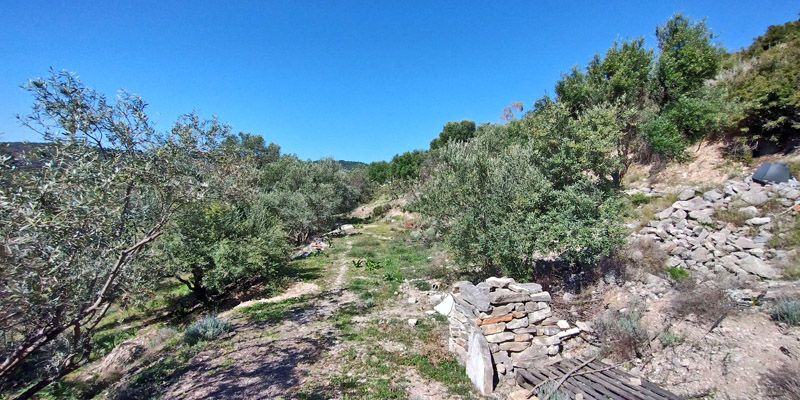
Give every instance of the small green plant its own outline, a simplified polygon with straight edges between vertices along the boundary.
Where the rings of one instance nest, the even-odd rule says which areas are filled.
[[[800,299],[789,297],[782,297],[777,300],[771,315],[775,321],[794,326],[800,326]]]
[[[643,193],[637,192],[628,196],[628,200],[630,201],[632,205],[636,207],[642,205],[650,203],[652,201],[652,197],[645,194]]]
[[[354,268],[361,268],[363,265],[363,260],[361,259],[357,259],[359,260],[355,260],[351,261]]]
[[[365,264],[365,269],[368,271],[374,271],[379,269],[383,266],[377,261],[371,258],[367,258]]]
[[[276,323],[282,321],[289,313],[289,306],[293,305],[303,299],[302,295],[301,297],[287,299],[282,301],[270,303],[258,303],[252,306],[243,308],[239,310],[240,313],[247,317],[248,320],[257,322],[266,321]]]
[[[421,291],[427,291],[431,290],[431,286],[430,283],[424,280],[417,280],[413,282],[413,283],[416,288]]]
[[[382,278],[384,281],[391,282],[401,282],[403,279],[403,275],[397,272],[389,272],[385,274],[384,274]]]
[[[189,326],[185,331],[183,339],[186,344],[192,346],[201,341],[210,341],[228,332],[232,329],[231,325],[228,321],[218,318],[214,313],[205,317],[201,320]]]
[[[659,335],[659,339],[661,343],[664,347],[669,347],[676,346],[683,343],[685,340],[685,336],[682,334],[677,334],[669,330],[663,332]]]
[[[671,279],[676,282],[680,282],[690,277],[689,271],[683,268],[675,266],[670,266],[666,267],[666,271]]]

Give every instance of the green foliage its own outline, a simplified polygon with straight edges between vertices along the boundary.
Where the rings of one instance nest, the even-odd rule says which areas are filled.
[[[670,278],[674,281],[678,282],[682,281],[690,276],[690,274],[687,270],[680,267],[674,266],[667,266],[666,270]]]
[[[638,192],[628,196],[628,200],[630,201],[633,206],[638,206],[650,203],[653,199],[651,196],[647,196],[646,194]]]
[[[217,318],[217,316],[212,314],[205,317],[199,321],[194,323],[188,327],[184,333],[183,339],[184,343],[192,346],[202,341],[211,341],[224,334],[231,331],[232,327],[230,323],[222,319]]]
[[[383,267],[380,262],[379,262],[372,258],[367,258],[365,262],[365,270],[370,271],[374,271],[382,268]]]
[[[729,89],[728,101],[740,102],[743,107],[738,126],[750,143],[763,139],[781,144],[794,138],[800,125],[800,38],[800,19],[782,25],[770,26],[765,34],[755,39],[754,43],[747,49],[731,56],[735,60],[723,82]]]
[[[777,300],[774,308],[771,314],[772,317],[775,321],[794,326],[800,326],[800,299],[788,297],[784,297]]]
[[[660,52],[656,69],[656,80],[664,98],[664,103],[668,104],[687,94],[691,94],[702,88],[706,80],[714,78],[720,69],[723,51],[720,47],[712,43],[714,36],[705,24],[704,20],[694,22],[682,14],[676,14],[667,21],[664,25],[657,27],[655,32]]]
[[[556,104],[548,103],[520,120],[512,121],[499,130],[500,135],[482,135],[467,143],[455,143],[441,149],[437,159],[438,167],[423,187],[422,193],[413,208],[434,220],[448,244],[464,262],[479,264],[487,272],[498,272],[518,277],[526,277],[537,257],[557,256],[569,262],[591,262],[621,243],[621,230],[618,221],[620,203],[605,178],[608,165],[598,142],[589,140],[589,132],[566,129],[568,118]],[[504,145],[524,135],[527,139],[524,145]],[[591,179],[585,171],[595,171]]]
[[[387,272],[387,273],[383,275],[382,280],[388,282],[402,282],[404,278],[402,274],[394,272]]]
[[[550,380],[536,388],[536,394],[537,398],[542,399],[546,398],[550,400],[569,400],[570,398],[569,394],[556,387],[557,384],[556,381]]]
[[[659,340],[664,347],[671,347],[679,345],[684,342],[686,338],[684,334],[679,334],[675,333],[670,330],[667,330],[658,335]]]
[[[170,235],[165,244],[163,263],[171,273],[176,276],[192,290],[203,298],[207,298],[209,294],[224,292],[226,286],[243,279],[267,279],[275,276],[279,270],[288,260],[289,249],[279,221],[262,207],[254,206],[248,208],[246,204],[236,207],[229,203],[218,201],[207,201],[185,209],[179,216],[176,222],[176,228]]]
[[[442,130],[437,138],[433,139],[430,144],[430,149],[433,150],[443,147],[451,142],[463,142],[468,141],[475,136],[476,130],[476,125],[474,121],[470,120],[463,120],[459,122],[451,121],[444,125]]]
[[[176,210],[205,196],[208,182],[213,181],[213,172],[207,169],[207,156],[214,152],[228,128],[215,120],[202,122],[197,115],[182,116],[169,133],[156,133],[145,113],[146,103],[137,96],[122,91],[113,103],[66,72],[54,73],[49,78],[32,80],[25,87],[36,99],[31,114],[18,117],[22,123],[43,134],[48,150],[43,156],[23,154],[13,162],[33,167],[12,171],[9,159],[3,158],[0,168],[0,263],[3,277],[0,286],[0,336],[0,390],[41,379],[45,382],[64,375],[81,366],[88,360],[94,344],[90,338],[112,302],[145,297],[159,275],[154,266],[146,262],[151,243],[163,233]],[[27,362],[36,364],[36,376],[11,376]]]
[[[427,291],[431,290],[431,286],[429,282],[425,280],[415,280],[413,283],[414,287],[421,291]]]

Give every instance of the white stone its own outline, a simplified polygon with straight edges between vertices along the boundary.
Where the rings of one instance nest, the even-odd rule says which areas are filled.
[[[408,322],[408,325],[413,327],[414,326],[417,324],[418,320],[416,319],[410,318],[412,319],[408,319],[407,324]]]
[[[473,331],[469,341],[467,362],[466,367],[466,372],[476,389],[483,395],[490,395],[493,391],[494,370],[488,343],[484,336],[476,331]]]
[[[570,328],[570,324],[565,320],[560,320],[557,322],[557,326],[561,329],[563,329],[565,330]]]
[[[417,301],[418,300],[414,297],[409,297],[407,300],[408,303],[411,304],[415,304]]]
[[[504,288],[508,286],[510,284],[515,282],[516,281],[512,278],[508,278],[490,277],[491,278],[487,278],[485,282],[489,285],[493,287]]]
[[[435,311],[444,316],[449,316],[453,309],[454,305],[454,300],[452,295],[448,294],[442,302],[433,308]]]
[[[764,203],[768,200],[768,196],[766,193],[759,191],[755,191],[751,190],[746,192],[741,195],[742,200],[749,204],[754,205],[760,205]]]
[[[564,339],[574,336],[580,333],[581,329],[577,328],[572,328],[559,333],[557,336],[558,338],[563,340]]]
[[[755,217],[757,218],[752,218],[747,220],[746,223],[750,225],[760,226],[768,223],[771,221],[771,217]]]
[[[514,319],[506,324],[506,328],[510,330],[518,329],[521,328],[525,328],[529,326],[529,320],[527,316],[526,317],[517,319]]]

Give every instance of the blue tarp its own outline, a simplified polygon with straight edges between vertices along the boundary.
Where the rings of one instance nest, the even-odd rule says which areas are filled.
[[[768,162],[764,162],[755,172],[752,177],[753,180],[761,184],[778,183],[787,182],[790,178],[790,171],[784,162],[776,162],[772,163]]]

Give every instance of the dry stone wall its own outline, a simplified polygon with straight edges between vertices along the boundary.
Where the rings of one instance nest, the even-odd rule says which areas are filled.
[[[551,296],[537,283],[516,283],[512,278],[490,278],[476,285],[469,282],[459,282],[454,285],[454,290],[435,310],[448,317],[450,325],[449,349],[466,367],[467,374],[480,392],[484,394],[492,393],[495,382],[504,379],[514,379],[515,368],[533,368],[561,360],[560,353],[570,339],[577,338],[582,329],[554,316],[551,306]],[[591,328],[585,324],[579,323],[587,333]]]

